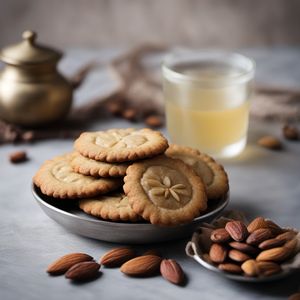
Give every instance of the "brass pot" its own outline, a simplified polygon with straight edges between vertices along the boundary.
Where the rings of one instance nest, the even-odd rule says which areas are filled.
[[[63,55],[58,51],[36,44],[36,34],[30,30],[23,33],[23,42],[3,49],[0,53],[0,59],[6,63],[4,70],[0,74],[0,118],[9,122],[23,126],[37,126],[53,122],[62,119],[68,112],[71,106],[72,100],[72,88],[70,84],[57,70],[57,63]]]

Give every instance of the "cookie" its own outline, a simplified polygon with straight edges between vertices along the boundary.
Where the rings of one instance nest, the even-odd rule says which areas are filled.
[[[141,219],[141,217],[133,211],[128,201],[127,196],[123,193],[117,192],[113,192],[106,195],[103,195],[87,199],[79,200],[79,207],[85,212],[93,216],[107,220],[118,221],[137,221]]]
[[[70,162],[72,167],[75,172],[85,175],[89,175],[95,177],[121,177],[125,176],[127,167],[129,166],[129,163],[108,163],[94,160],[83,156],[79,152],[75,152]]]
[[[179,159],[192,167],[197,174],[197,175],[201,177],[204,182],[206,187],[207,195],[208,199],[218,199],[223,196],[228,192],[229,188],[228,177],[223,167],[208,155],[201,153],[197,150],[187,147],[176,145],[170,145],[165,154],[170,157]]]
[[[123,187],[125,193],[128,197],[130,205],[135,212],[153,224],[164,225],[172,225],[190,222],[207,209],[207,202],[204,184],[199,176],[198,177],[192,168],[184,163],[180,160],[170,158],[163,155],[154,158],[134,163],[128,168],[124,179],[125,183]]]
[[[143,129],[137,130],[130,128],[128,129],[113,129],[105,131],[89,132],[82,133],[78,139],[75,142],[74,146],[76,150],[84,156],[92,159],[111,163],[114,162],[124,162],[147,158],[163,153],[167,149],[168,145],[167,141],[160,132],[149,129]]]
[[[122,185],[122,179],[95,178],[91,176],[87,176],[74,172],[70,164],[70,161],[72,157],[72,153],[71,153],[56,157],[51,160],[46,161],[37,172],[33,179],[34,184],[40,188],[43,194],[57,198],[85,198],[109,192],[118,188]]]

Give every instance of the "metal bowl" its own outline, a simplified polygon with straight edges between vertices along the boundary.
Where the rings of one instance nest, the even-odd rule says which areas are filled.
[[[119,222],[115,222],[98,219],[92,216],[86,214],[79,209],[77,205],[77,201],[68,201],[49,197],[41,193],[39,188],[33,185],[32,192],[34,197],[42,209],[48,216],[71,232],[87,237],[109,242],[132,244],[139,244],[152,243],[175,240],[191,236],[194,230],[203,222],[209,223],[222,212],[229,202],[229,194],[221,199],[214,201],[209,206],[206,213],[196,218],[191,223],[168,227],[162,227],[143,222],[135,223]]]

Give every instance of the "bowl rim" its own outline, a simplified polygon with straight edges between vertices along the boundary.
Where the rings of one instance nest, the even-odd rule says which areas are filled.
[[[48,209],[56,212],[70,218],[78,219],[78,220],[106,226],[118,227],[120,226],[125,227],[129,227],[133,228],[136,227],[142,229],[148,228],[149,226],[163,228],[161,227],[170,228],[185,226],[189,224],[197,223],[202,220],[218,214],[220,212],[228,205],[230,199],[230,195],[229,191],[221,200],[221,204],[211,211],[206,214],[201,215],[195,218],[192,222],[188,223],[180,224],[173,226],[160,226],[148,223],[129,223],[123,222],[107,221],[99,219],[91,219],[76,215],[72,213],[66,211],[48,203],[48,202],[43,199],[39,192],[39,189],[33,182],[31,186],[31,191],[36,201],[41,205],[48,208]]]

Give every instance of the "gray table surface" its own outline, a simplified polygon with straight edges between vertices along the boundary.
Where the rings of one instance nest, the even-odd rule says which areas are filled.
[[[73,284],[61,277],[50,278],[45,272],[47,265],[56,258],[70,252],[86,252],[98,259],[103,253],[116,245],[81,237],[68,232],[46,216],[31,196],[30,187],[32,177],[41,163],[45,160],[61,153],[68,151],[72,148],[72,142],[65,140],[52,140],[29,145],[0,145],[0,299],[6,300],[23,299],[138,299],[283,299],[299,289],[299,274],[275,283],[265,284],[251,284],[232,282],[204,269],[184,253],[185,241],[137,247],[139,249],[157,248],[167,257],[177,259],[187,274],[188,282],[187,287],[177,287],[158,277],[146,279],[137,279],[127,278],[116,269],[103,269],[102,276],[97,280],[84,284]],[[300,143],[286,142],[284,152],[272,152],[255,146],[255,141],[258,136],[268,133],[279,135],[281,124],[260,122],[251,120],[248,146],[241,156],[231,160],[222,161],[230,177],[231,197],[230,209],[242,210],[250,217],[261,215],[272,218],[282,225],[300,228],[300,187],[299,183],[300,171]],[[300,80],[300,48],[279,48],[277,49],[255,49],[240,51],[255,58],[257,62],[257,77],[258,81],[296,87]],[[118,52],[110,50],[78,50],[70,50],[60,66],[66,74],[70,74],[83,63],[93,59],[105,62]],[[100,69],[95,71],[77,93],[75,98],[77,105],[99,93],[111,89],[113,85],[106,73]],[[11,165],[8,160],[9,153],[18,149],[26,149],[31,161],[20,165]],[[96,122],[90,129],[103,129],[113,127],[127,127],[133,125],[117,119]]]

